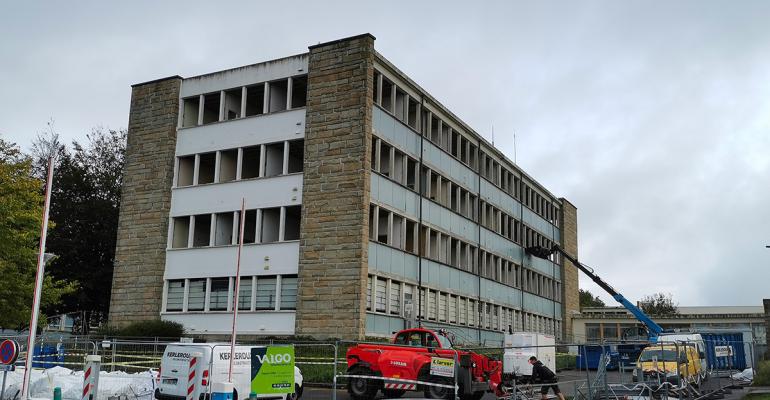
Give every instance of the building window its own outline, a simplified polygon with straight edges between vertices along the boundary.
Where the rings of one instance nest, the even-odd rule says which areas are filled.
[[[209,307],[209,311],[226,311],[228,307],[229,281],[229,278],[212,278],[210,282]]]
[[[447,320],[447,297],[445,293],[439,293],[438,296],[438,320],[442,322],[446,322]]]
[[[172,280],[168,281],[167,297],[166,306],[166,311],[182,311],[183,309],[184,292],[185,286],[185,282],[182,278],[181,280]]]
[[[242,94],[242,90],[240,87],[225,91],[224,107],[224,111],[223,120],[231,120],[236,119],[241,117],[241,108]]]
[[[231,245],[233,236],[233,219],[234,215],[231,211],[226,213],[220,213],[216,214],[215,225],[215,245],[219,246],[226,245]]]
[[[372,276],[369,276],[367,280],[366,305],[367,309],[367,310],[371,311],[372,307],[372,300],[371,296],[372,290]]]
[[[587,324],[585,325],[586,333],[586,341],[599,341],[601,338],[601,332],[600,325],[598,324]]]
[[[290,206],[285,208],[284,231],[284,240],[299,240],[300,236],[301,214],[301,206]]]
[[[211,214],[202,214],[194,216],[194,226],[193,243],[193,247],[205,247],[210,245],[211,219]]]
[[[247,311],[251,310],[252,289],[253,281],[253,277],[241,277],[240,280],[238,299],[238,309]]]
[[[380,243],[389,244],[389,212],[383,209],[379,209],[377,225],[378,229],[377,239]]]
[[[220,97],[220,92],[204,95],[203,120],[202,119],[203,124],[207,124],[219,121]]]
[[[399,282],[391,281],[390,296],[390,313],[396,315],[400,315],[401,291],[401,286]]]
[[[273,276],[260,277],[257,277],[256,302],[256,310],[274,310],[276,301],[277,278]]]
[[[476,302],[473,300],[468,300],[468,325],[471,326],[475,326],[477,317]]]
[[[295,173],[302,172],[303,170],[304,144],[304,140],[295,140],[289,142],[288,165],[288,173]]]
[[[305,107],[306,103],[307,93],[307,74],[302,76],[294,77],[292,81],[291,107],[294,108]]]
[[[428,290],[428,319],[432,320],[436,320],[437,316],[437,297],[436,299],[437,293],[434,291]]]
[[[375,306],[375,311],[380,312],[386,312],[386,299],[387,301],[386,292],[386,288],[387,282],[382,279],[376,279]]]
[[[295,276],[281,276],[281,302],[280,306],[281,310],[296,310],[297,289],[297,284],[298,278]]]
[[[404,309],[403,315],[408,318],[413,318],[415,314],[415,309],[416,305],[414,301],[414,294],[413,296],[414,288],[412,285],[406,284],[404,286],[404,305],[403,309]]]
[[[257,210],[246,210],[244,220],[244,229],[243,233],[244,237],[243,244],[251,243],[255,243],[256,239],[257,219]],[[238,220],[237,224],[240,228],[240,211],[237,211],[236,214],[238,216]],[[239,235],[240,231],[237,232],[236,235]]]
[[[265,145],[265,163],[264,176],[267,177],[277,176],[283,174],[284,147],[284,142],[279,142]]]
[[[190,217],[186,216],[184,217],[177,217],[173,218],[173,227],[172,248],[187,248],[188,244],[190,225]]]
[[[246,116],[260,115],[264,113],[264,102],[265,86],[264,82],[259,84],[247,87],[246,106]]]
[[[194,174],[195,164],[195,155],[190,155],[188,156],[178,157],[177,182],[177,187],[189,186],[193,185]]]
[[[614,323],[610,323],[606,324],[603,324],[603,339],[612,341],[613,340],[617,340],[618,338],[618,332],[617,325]]]
[[[190,127],[198,125],[199,116],[200,100],[200,96],[196,96],[183,99],[183,110],[182,127]]]
[[[220,164],[218,182],[227,182],[234,181],[236,178],[238,151],[237,149],[231,149],[231,150],[220,151]]]
[[[268,83],[269,97],[269,112],[273,112],[287,110],[288,83],[288,79],[276,81]]]
[[[261,243],[270,243],[279,241],[280,219],[280,207],[273,208],[262,209]]]
[[[199,155],[198,175],[198,179],[197,184],[206,184],[214,182],[215,173],[216,157],[216,153],[206,153]]]
[[[261,146],[255,146],[243,148],[241,178],[244,179],[256,178],[260,176]]]
[[[188,304],[187,311],[203,311],[205,305],[206,279],[189,279],[188,298]]]
[[[386,110],[392,113],[394,105],[393,104],[393,92],[394,86],[391,82],[384,78],[382,80],[381,97],[381,101],[380,105]]]

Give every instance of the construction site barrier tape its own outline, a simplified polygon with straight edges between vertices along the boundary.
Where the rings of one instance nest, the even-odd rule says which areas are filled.
[[[369,375],[337,375],[338,378],[354,378],[371,379],[387,381],[407,383],[413,383],[428,386],[432,386],[446,388],[450,389],[455,390],[455,385],[450,385],[442,384],[420,381],[405,379],[395,378],[391,378]]]

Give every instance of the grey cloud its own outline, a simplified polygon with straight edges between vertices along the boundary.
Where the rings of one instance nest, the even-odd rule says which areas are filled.
[[[190,76],[306,51],[307,45],[363,32],[377,35],[377,49],[488,139],[493,124],[496,144],[513,158],[513,131],[517,136],[517,162],[553,192],[572,201],[579,208],[580,257],[632,300],[656,291],[672,292],[683,305],[716,304],[758,304],[767,291],[770,261],[767,200],[770,196],[770,83],[769,3],[757,1],[727,3],[715,1],[647,2],[488,2],[472,5],[466,2],[405,3],[326,2],[270,4],[251,2],[136,2],[120,4],[97,2],[4,5],[0,13],[0,88],[0,134],[26,146],[51,116],[65,139],[83,138],[92,126],[126,127],[131,84],[173,74]],[[600,289],[583,280],[580,285],[604,296]]]

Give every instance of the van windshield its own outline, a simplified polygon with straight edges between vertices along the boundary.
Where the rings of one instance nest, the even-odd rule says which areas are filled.
[[[650,350],[644,350],[640,356],[639,361],[644,362],[657,360],[658,361],[677,361],[676,350],[652,349]]]

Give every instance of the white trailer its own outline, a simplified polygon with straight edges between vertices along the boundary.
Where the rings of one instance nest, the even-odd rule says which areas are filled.
[[[504,373],[513,374],[517,376],[531,376],[532,372],[532,367],[529,363],[529,358],[534,356],[550,369],[555,372],[556,353],[554,336],[531,332],[517,332],[510,334],[506,334],[504,338],[504,354],[503,365]]]

